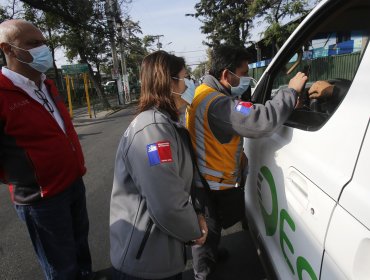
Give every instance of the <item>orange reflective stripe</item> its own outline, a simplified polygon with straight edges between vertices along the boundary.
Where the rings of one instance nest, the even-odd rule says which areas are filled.
[[[220,189],[218,190],[225,190],[233,188],[234,187],[226,187],[222,186],[218,188]]]
[[[214,182],[234,185],[237,181],[238,175],[236,171],[239,170],[240,158],[236,158],[240,153],[242,146],[240,136],[236,135],[232,137],[230,143],[221,143],[216,139],[211,130],[209,125],[208,114],[209,107],[214,100],[225,95],[216,91],[212,88],[206,85],[202,84],[196,90],[193,102],[188,108],[187,113],[187,118],[186,122],[197,157],[198,164],[202,172],[206,179]],[[211,174],[207,174],[206,169],[220,173],[220,177]]]
[[[207,174],[203,174],[203,177],[207,180],[208,180],[220,183],[229,184],[236,184],[236,181],[230,180],[225,180],[222,178],[217,177]]]

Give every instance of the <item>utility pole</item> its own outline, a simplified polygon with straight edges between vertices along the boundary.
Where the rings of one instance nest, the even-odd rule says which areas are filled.
[[[123,45],[123,24],[122,20],[119,16],[117,19],[117,24],[118,38],[120,51],[121,61],[121,65],[123,81],[125,98],[125,104],[131,103],[130,88],[128,78],[126,63],[125,55]]]
[[[159,51],[162,47],[162,43],[160,43],[159,38],[165,36],[163,35],[154,35],[153,38],[157,39],[157,48]]]
[[[106,14],[110,41],[112,53],[113,66],[112,73],[112,78],[116,80],[118,92],[118,102],[119,104],[123,104],[123,89],[121,76],[119,72],[117,52],[116,50],[115,39],[115,15],[117,11],[117,7],[116,2],[115,0],[105,0],[105,12]]]

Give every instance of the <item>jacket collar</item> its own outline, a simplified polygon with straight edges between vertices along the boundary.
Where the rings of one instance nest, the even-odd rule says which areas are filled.
[[[2,74],[1,70],[0,73],[0,89],[5,90],[13,91],[19,89],[19,87],[16,87],[12,81],[9,78]],[[54,84],[52,80],[45,79],[43,82],[44,82],[48,89],[50,93],[54,96],[55,96],[55,94],[53,90],[51,90],[54,86]]]
[[[12,81],[13,84],[21,88],[27,88],[32,87],[30,88],[35,88],[39,87],[35,84],[35,82],[24,76],[16,72],[11,70],[6,67],[3,67],[1,70],[2,74]],[[43,73],[40,74],[41,83],[45,83],[44,82],[46,79],[46,75]]]
[[[229,89],[225,88],[214,76],[210,75],[206,75],[204,78],[203,83],[212,88],[224,94],[229,96],[231,95]]]

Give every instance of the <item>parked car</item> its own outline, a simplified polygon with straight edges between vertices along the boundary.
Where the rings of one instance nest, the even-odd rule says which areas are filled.
[[[112,95],[117,93],[117,85],[115,80],[110,80],[112,81],[107,81],[103,86],[104,90],[107,95]]]
[[[292,279],[370,279],[370,133],[369,129],[370,103],[370,50],[369,46],[370,21],[365,19],[370,16],[370,1],[356,0],[322,0],[304,20],[289,38],[262,75],[254,92],[253,99],[255,103],[266,103],[279,88],[286,87],[290,78],[298,71],[305,71],[309,78],[302,97],[306,95],[311,84],[318,80],[324,80],[334,85],[333,97],[323,100],[307,101],[305,105],[294,110],[287,122],[271,136],[261,139],[244,139],[244,149],[250,163],[249,172],[245,191],[246,211],[251,231],[271,277],[285,280]]]

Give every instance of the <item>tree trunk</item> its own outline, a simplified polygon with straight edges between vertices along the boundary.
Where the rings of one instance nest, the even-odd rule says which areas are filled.
[[[55,75],[55,79],[57,87],[59,90],[62,89],[62,86],[57,66],[55,62],[55,46],[52,44],[50,47],[52,54],[53,62],[53,66]],[[53,41],[51,40],[52,38],[51,29],[52,28],[48,27],[48,31],[49,41]]]
[[[108,109],[111,109],[111,106],[101,87],[101,85],[98,80],[94,75],[92,67],[88,62],[84,53],[83,50],[79,49],[78,52],[81,59],[81,62],[87,64],[88,66],[89,72],[88,72],[90,80],[92,81],[95,88],[98,96],[101,101],[103,102],[103,106]]]
[[[89,73],[89,77],[93,84],[96,90],[97,94],[99,98],[103,103],[103,106],[107,109],[111,109],[111,106],[107,98],[103,92],[103,91],[97,77],[95,76],[94,75],[93,70],[91,66],[88,62],[83,62],[86,63],[87,63],[89,70],[88,75]]]
[[[101,80],[100,67],[100,63],[96,63],[95,66],[96,64],[97,74],[97,79],[99,84],[101,84],[102,78]]]

